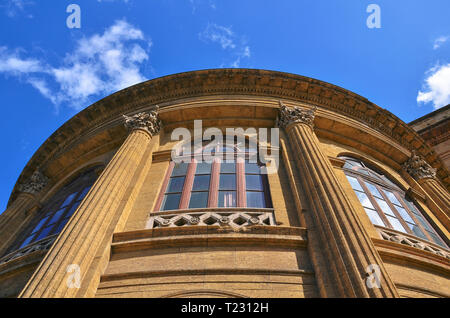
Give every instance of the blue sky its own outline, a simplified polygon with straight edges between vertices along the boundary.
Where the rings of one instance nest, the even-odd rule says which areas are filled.
[[[12,189],[23,168],[36,150],[55,130],[76,113],[98,100],[116,91],[141,81],[179,72],[209,68],[236,67],[268,69],[293,73],[320,79],[350,90],[363,96],[408,122],[450,103],[450,1],[388,0],[271,1],[265,0],[73,0],[0,0],[0,89],[2,109],[0,139],[0,148],[3,152],[0,161],[0,211],[4,209]],[[81,28],[68,28],[66,24],[68,4],[78,4],[81,10]],[[365,12],[369,4],[376,4],[380,7],[381,28],[368,28],[366,22],[372,12]]]

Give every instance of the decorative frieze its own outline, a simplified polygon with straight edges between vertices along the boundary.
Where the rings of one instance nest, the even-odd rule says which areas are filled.
[[[36,170],[32,175],[26,182],[19,184],[18,189],[19,191],[32,194],[36,194],[40,192],[47,184],[49,179],[40,172]]]
[[[377,230],[382,238],[386,240],[401,244],[406,245],[422,250],[427,251],[446,258],[450,260],[450,254],[443,249],[438,248],[430,244],[425,241],[414,238],[396,233],[383,228],[383,229],[377,227]]]
[[[276,225],[273,213],[271,212],[196,212],[192,213],[186,213],[155,215],[150,216],[147,227],[151,229],[155,228],[170,227],[195,226],[211,226],[215,225],[220,226],[229,226],[233,228],[238,229],[245,227],[257,225],[265,225],[274,226]]]
[[[424,159],[416,154],[415,151],[412,151],[412,155],[403,165],[404,169],[414,178],[418,180],[425,178],[435,178],[436,176],[436,169],[432,168]]]
[[[316,106],[312,109],[304,109],[295,106],[291,108],[286,106],[280,101],[280,110],[279,115],[277,119],[277,126],[281,128],[285,128],[293,123],[301,123],[309,125],[312,128],[315,116]]]
[[[153,136],[159,133],[161,126],[161,121],[158,114],[159,108],[160,107],[156,106],[155,110],[148,112],[143,112],[136,114],[132,116],[123,115],[125,122],[125,127],[130,131],[137,129],[141,129],[147,131],[152,136]]]

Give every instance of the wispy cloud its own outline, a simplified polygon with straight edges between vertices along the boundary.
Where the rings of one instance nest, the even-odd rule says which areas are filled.
[[[25,58],[20,50],[11,51],[4,47],[0,47],[0,72],[9,75],[19,77],[31,85],[47,98],[58,108],[61,104],[65,104],[78,110],[88,105],[94,97],[99,97],[143,81],[147,79],[141,69],[149,59],[148,52],[152,44],[151,40],[146,38],[141,30],[131,25],[124,20],[118,20],[101,34],[95,34],[89,37],[84,37],[77,41],[74,50],[66,55],[62,61],[61,65],[53,66],[37,58]]]
[[[216,9],[216,5],[215,0],[189,0],[192,10],[192,14],[194,14],[196,11],[197,7],[202,5],[206,5],[210,8],[214,10]]]
[[[26,8],[27,6],[34,5],[34,1],[28,0],[3,0],[3,4],[0,5],[0,8],[2,8],[8,17],[12,18],[21,15],[25,14],[26,17],[31,18],[33,17],[33,15],[29,13],[27,13]]]
[[[236,35],[232,30],[232,28],[218,25],[213,23],[209,23],[203,32],[199,33],[199,38],[204,41],[219,44],[222,49],[227,51],[230,53],[232,61],[227,63],[222,63],[221,67],[222,66],[235,67],[235,68],[240,67],[241,59],[246,58],[250,58],[251,55],[250,48],[247,44],[245,37]]]
[[[443,65],[437,65],[426,72],[427,76],[424,82],[423,92],[422,90],[418,92],[417,101],[420,105],[421,104],[433,103],[434,110],[450,104],[450,63]]]
[[[450,36],[441,36],[436,39],[435,40],[433,45],[433,49],[435,50],[439,48],[445,43],[449,40],[450,40]]]

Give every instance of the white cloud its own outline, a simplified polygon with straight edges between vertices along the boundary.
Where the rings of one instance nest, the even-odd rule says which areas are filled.
[[[428,76],[425,80],[424,87],[423,91],[418,91],[417,101],[419,104],[422,103],[426,104],[432,102],[434,109],[437,109],[450,104],[450,63],[444,65],[438,65],[432,68],[427,72]]]
[[[435,50],[442,46],[442,45],[450,39],[450,36],[441,36],[439,37],[434,41],[433,48]]]
[[[222,49],[229,51],[231,55],[233,60],[227,64],[221,64],[222,67],[226,65],[235,68],[239,67],[242,58],[250,58],[250,47],[246,43],[245,37],[239,37],[233,32],[231,27],[226,27],[215,24],[209,23],[206,28],[203,32],[199,33],[199,38],[206,42],[210,42],[219,44]]]
[[[22,58],[18,52],[12,52],[0,47],[0,72],[10,75],[19,76],[23,78],[56,106],[64,103],[78,110],[87,106],[92,102],[92,98],[108,94],[146,80],[147,79],[140,70],[149,57],[147,51],[152,45],[151,41],[145,38],[143,32],[123,20],[118,20],[102,34],[95,34],[89,37],[85,37],[77,41],[74,50],[66,55],[61,65],[57,66],[48,65],[34,58]]]
[[[28,0],[4,0],[2,5],[0,5],[4,10],[7,16],[11,18],[15,17],[20,14],[26,13],[26,7],[32,5],[34,5],[34,1]],[[29,18],[33,17],[30,13],[25,15]]]

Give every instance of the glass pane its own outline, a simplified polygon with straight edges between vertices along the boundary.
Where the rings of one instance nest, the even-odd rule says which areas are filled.
[[[207,206],[208,200],[208,196],[209,192],[192,192],[190,201],[189,206],[189,208],[206,208]]]
[[[235,190],[236,188],[236,175],[234,174],[221,174],[220,176],[219,189],[222,190]]]
[[[260,166],[256,163],[247,163],[249,162],[245,163],[245,173],[258,174],[260,174],[261,170]]]
[[[432,238],[435,243],[443,247],[446,247],[444,243],[442,241],[435,233],[429,232],[427,230],[428,233]]]
[[[375,199],[376,201],[379,206],[384,213],[392,216],[396,216],[395,215],[391,209],[386,202],[386,201],[376,198]]]
[[[358,197],[358,198],[363,206],[366,207],[373,209],[375,209],[371,203],[367,195],[364,193],[357,191],[355,191],[355,192]]]
[[[19,249],[23,247],[24,247],[29,244],[34,236],[35,235],[31,235],[20,245]]]
[[[44,224],[48,218],[49,217],[44,217],[46,218],[43,218],[33,230],[32,233],[34,233],[40,230],[41,228]]]
[[[73,205],[65,216],[65,218],[69,218],[75,211],[77,209],[81,202],[79,201],[77,202]]]
[[[186,175],[187,170],[188,166],[188,163],[184,163],[185,162],[181,163],[175,163],[172,173],[172,176],[182,176]]]
[[[36,239],[36,241],[37,241],[46,237],[47,237],[53,227],[54,226],[49,226],[45,228],[42,231]]]
[[[234,191],[219,191],[218,206],[219,207],[236,207],[236,192]]]
[[[392,203],[397,205],[402,206],[401,204],[393,193],[385,190],[384,191],[388,198]]]
[[[175,178],[170,178],[167,190],[166,192],[170,193],[175,192],[181,192],[183,188],[185,177],[173,177]]]
[[[86,195],[90,189],[91,188],[90,186],[85,188],[84,188],[80,195],[77,199],[77,201],[81,201]]]
[[[61,206],[62,207],[64,207],[71,203],[71,202],[74,198],[77,193],[73,193],[69,195],[65,200]]]
[[[433,231],[433,230],[426,220],[420,215],[417,214],[415,215],[418,220],[424,228],[428,231]]]
[[[245,176],[246,182],[246,189],[249,190],[263,190],[263,183],[262,176],[260,175],[247,175]]]
[[[264,208],[266,207],[265,200],[264,192],[253,192],[247,191],[246,195],[247,203],[247,207],[258,208]]]
[[[381,226],[385,226],[384,222],[382,220],[378,214],[375,210],[368,209],[366,208],[365,210],[369,218],[373,224]]]
[[[211,163],[201,162],[203,163],[197,163],[196,172],[196,174],[210,174],[211,172]]]
[[[428,239],[423,232],[417,225],[409,223],[407,223],[407,224],[412,231],[413,231],[415,235],[423,239],[428,240]]]
[[[58,221],[63,213],[64,213],[65,209],[65,208],[58,210],[54,215],[50,221],[49,224],[52,224]]]
[[[222,162],[221,165],[220,172],[223,173],[235,173],[236,171],[236,163],[234,162],[230,163]]]
[[[60,233],[64,227],[67,223],[69,219],[68,218],[64,218],[66,219],[63,219],[61,223],[58,226],[55,232],[55,234]]]
[[[353,189],[358,190],[363,192],[363,190],[357,179],[353,177],[349,176],[347,176],[347,178],[349,181]]]
[[[369,190],[374,196],[379,198],[383,198],[381,194],[380,194],[378,190],[375,186],[376,185],[370,184],[372,183],[365,182],[365,183]]]
[[[404,208],[396,206],[396,209],[399,213],[403,219],[404,220],[407,222],[415,224],[415,222]]]
[[[194,179],[193,186],[192,190],[194,191],[209,190],[210,179],[210,175],[196,175]]]
[[[397,218],[392,217],[388,215],[386,215],[387,218],[390,223],[395,230],[400,231],[404,233],[408,233],[406,231],[398,220]]]
[[[181,194],[166,194],[164,197],[162,205],[161,211],[170,210],[174,210],[178,209],[181,196]]]

